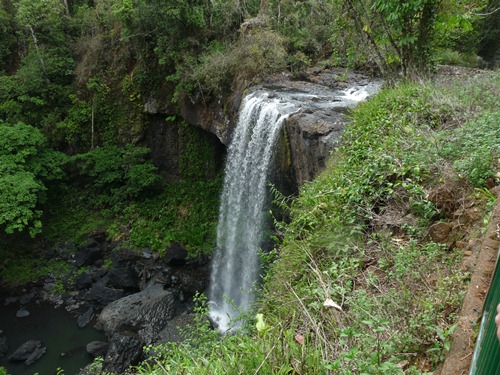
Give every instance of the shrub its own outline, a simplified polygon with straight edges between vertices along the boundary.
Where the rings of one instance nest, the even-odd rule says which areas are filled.
[[[39,204],[45,201],[45,192],[49,182],[63,177],[62,165],[66,160],[66,156],[45,146],[45,138],[39,130],[29,125],[21,123],[10,125],[0,120],[0,223],[8,234],[28,228],[32,237],[41,231],[41,219],[42,211]]]
[[[157,168],[145,158],[150,149],[128,145],[125,147],[111,146],[95,149],[87,153],[76,155],[73,159],[82,175],[87,177],[86,185],[97,194],[97,204],[107,206],[118,206],[131,200],[138,198],[149,189],[153,188],[159,181],[159,177],[155,173]]]
[[[192,86],[200,89],[204,95],[220,95],[228,91],[234,83],[238,87],[247,87],[258,82],[269,74],[284,70],[286,66],[286,58],[287,54],[284,45],[284,39],[278,34],[268,29],[255,29],[244,33],[237,42],[223,49],[218,48],[203,55],[200,62],[189,79],[196,83]]]
[[[457,131],[453,138],[452,142],[448,143],[447,147],[460,150],[458,157],[454,164],[456,170],[470,181],[473,186],[478,187],[483,187],[488,179],[498,179],[494,172],[500,168],[500,163],[499,159],[500,155],[500,112],[487,113],[469,122],[463,127]]]

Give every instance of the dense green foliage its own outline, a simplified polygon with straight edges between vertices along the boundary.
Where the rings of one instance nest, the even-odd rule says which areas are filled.
[[[171,184],[164,189],[163,193],[151,198],[146,199],[139,204],[129,205],[120,216],[120,220],[110,228],[110,234],[116,238],[121,238],[123,234],[120,229],[123,223],[127,223],[129,231],[125,238],[133,245],[138,248],[148,247],[160,253],[165,250],[170,243],[181,243],[192,256],[211,253],[215,245],[215,231],[217,223],[217,216],[221,183],[220,178],[207,181],[198,181],[188,180]]]
[[[173,2],[134,0],[72,1],[67,9],[61,1],[2,0],[0,8],[0,119],[12,124],[22,121],[40,129],[47,138],[49,145],[74,154],[98,147],[139,142],[144,130],[143,105],[151,96],[175,103],[189,95],[191,100],[207,103],[216,98],[227,96],[232,90],[245,88],[271,73],[286,70],[297,73],[319,59],[327,64],[370,68],[375,66],[385,74],[391,75],[401,70],[404,75],[416,76],[428,71],[436,60],[466,60],[460,56],[473,56],[481,46],[481,41],[493,39],[496,21],[493,2],[483,1],[412,0],[408,2],[368,0],[339,0],[332,2],[257,1]],[[490,54],[499,46],[489,43]]]
[[[44,137],[40,131],[28,125],[21,123],[14,125],[9,125],[0,120],[0,224],[8,234],[28,228],[33,236],[41,230],[41,218],[40,203],[44,202],[48,183],[52,181],[63,177],[62,165],[66,160],[65,155],[46,147]]]
[[[13,285],[23,285],[29,282],[35,281],[39,278],[49,274],[56,278],[61,278],[67,276],[71,266],[68,262],[61,260],[55,260],[53,259],[49,261],[40,258],[36,259],[30,258],[22,258],[15,261],[7,261],[3,269],[1,274],[6,283]]]
[[[173,2],[134,0],[104,0],[71,2],[68,10],[58,0],[42,1],[2,0],[0,8],[0,118],[12,123],[23,121],[41,129],[48,138],[49,143],[76,153],[98,146],[135,142],[140,137],[144,122],[141,110],[143,100],[153,96],[165,96],[174,102],[186,94],[197,100],[209,101],[235,88],[244,88],[271,73],[284,70],[298,72],[317,60],[324,60],[327,64],[357,67],[376,67],[389,76],[401,70],[404,75],[410,76],[429,71],[436,59],[457,58],[454,54],[472,56],[481,48],[491,55],[499,48],[494,42],[497,31],[497,20],[493,1],[412,0],[408,2],[368,0],[339,0],[331,2],[257,1],[236,2],[218,1]]]
[[[150,151],[146,148],[134,147],[130,145],[123,148],[115,146],[111,146],[95,149],[87,153],[76,155],[74,160],[82,176],[87,177],[85,183],[87,188],[95,195],[96,203],[119,208],[121,203],[125,203],[138,198],[148,189],[150,189],[159,182],[159,177],[155,173],[156,167],[144,159],[145,155]]]
[[[304,186],[299,197],[291,206],[291,223],[279,226],[286,234],[278,251],[279,255],[267,274],[259,303],[249,315],[259,312],[259,316],[245,316],[246,321],[240,334],[225,336],[211,330],[203,315],[206,311],[203,298],[199,298],[198,313],[202,314],[186,332],[184,343],[159,347],[157,356],[135,370],[142,374],[188,373],[193,374],[226,374],[228,363],[236,373],[378,374],[423,374],[433,370],[443,359],[451,343],[451,336],[456,326],[456,312],[461,303],[469,277],[461,265],[462,249],[430,241],[425,235],[430,224],[437,220],[446,220],[446,213],[428,200],[428,192],[448,180],[459,180],[466,195],[473,193],[472,185],[484,187],[485,178],[499,179],[499,158],[498,110],[495,103],[500,80],[499,74],[488,74],[466,81],[402,85],[385,90],[352,112],[353,122],[346,128],[340,147],[333,155],[328,167],[315,181]],[[484,151],[474,154],[473,137],[476,143],[484,145]],[[491,208],[491,200],[477,202]]]

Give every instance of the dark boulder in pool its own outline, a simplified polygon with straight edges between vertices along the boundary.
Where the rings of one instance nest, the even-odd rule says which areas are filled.
[[[16,312],[16,317],[19,318],[24,318],[29,316],[30,314],[30,312],[24,309],[21,309]]]
[[[43,356],[46,352],[46,348],[42,346],[42,342],[39,340],[29,340],[16,349],[9,357],[9,360],[15,362],[20,362],[24,361],[26,365],[30,365]]]
[[[91,322],[95,315],[94,316],[94,311],[92,307],[89,307],[87,311],[79,316],[78,315],[77,322],[78,326],[81,328],[85,327],[87,325]]]
[[[46,352],[46,347],[42,347],[40,348],[35,350],[28,358],[25,362],[24,362],[26,366],[29,366],[35,362],[43,356]]]

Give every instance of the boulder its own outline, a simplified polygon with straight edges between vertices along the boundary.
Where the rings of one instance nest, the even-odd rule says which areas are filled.
[[[142,291],[122,298],[107,305],[101,313],[98,319],[108,337],[112,337],[115,333],[127,330],[138,334],[142,342],[147,345],[152,343],[157,335],[173,315],[174,311],[174,297],[172,292],[164,290],[162,285],[158,284],[152,284]]]
[[[451,226],[447,223],[443,222],[439,222],[434,224],[429,228],[429,230],[428,234],[432,240],[433,241],[439,243],[445,243],[447,240],[449,236],[451,230]]]
[[[111,253],[111,258],[114,268],[132,267],[139,261],[143,259],[143,255],[132,250],[126,250],[116,250]]]
[[[105,357],[107,353],[109,348],[109,344],[105,342],[99,341],[93,341],[86,345],[86,349],[87,353],[91,355],[94,359],[96,357],[100,357],[104,358]]]
[[[92,286],[93,282],[93,279],[91,273],[87,272],[85,272],[78,276],[75,280],[75,289],[79,291],[82,290],[86,289]]]
[[[26,366],[29,366],[35,362],[43,356],[46,352],[46,347],[43,347],[39,348],[34,351],[31,354],[24,363],[25,363]]]
[[[80,267],[93,265],[98,259],[102,258],[103,254],[103,247],[99,242],[92,238],[87,243],[83,248],[79,250],[75,256],[75,263],[76,267]]]
[[[157,258],[158,254],[154,253],[153,252],[151,249],[147,248],[143,248],[141,251],[141,254],[144,259],[146,259]]]
[[[131,250],[116,250],[111,253],[111,259],[114,267],[108,272],[107,279],[108,285],[113,287],[130,291],[139,291],[139,274],[138,269],[143,266],[139,263],[147,261],[142,254]]]
[[[18,302],[19,298],[17,297],[6,297],[4,301],[4,305],[7,306],[14,303]]]
[[[111,338],[108,352],[105,358],[103,367],[104,371],[120,374],[124,373],[129,366],[139,363],[142,357],[142,342],[132,334],[128,333],[115,333]]]
[[[35,295],[35,293],[31,292],[33,293],[29,293],[22,295],[19,301],[22,305],[24,305],[32,301]]]
[[[108,270],[104,269],[98,269],[92,272],[92,280],[95,282],[101,282],[103,285],[107,283],[107,278]]]
[[[119,289],[115,289],[106,287],[100,284],[95,284],[90,290],[89,294],[87,296],[88,301],[94,302],[101,306],[105,306],[112,302],[117,300],[123,297],[124,291]]]
[[[8,352],[8,348],[7,339],[6,337],[0,337],[0,358],[1,358]]]
[[[208,287],[209,283],[209,272],[202,269],[197,269],[189,270],[181,269],[174,272],[174,279],[179,286],[181,291],[188,295],[193,295],[198,292],[202,292]]]
[[[90,307],[87,311],[79,316],[78,315],[77,321],[78,327],[82,328],[89,324],[92,320],[94,317],[94,311],[92,307]]]
[[[111,269],[108,274],[108,284],[113,287],[121,289],[134,290],[139,290],[138,284],[139,284],[138,274],[134,267],[132,265],[116,268]]]
[[[30,314],[30,312],[24,309],[19,309],[16,313],[16,317],[19,318],[24,318],[29,316]]]
[[[163,258],[166,263],[172,266],[182,266],[186,264],[188,256],[188,253],[181,243],[176,242],[169,245],[166,250]]]
[[[39,340],[29,340],[16,349],[9,357],[9,360],[15,362],[27,361],[30,357],[42,347],[42,342]]]

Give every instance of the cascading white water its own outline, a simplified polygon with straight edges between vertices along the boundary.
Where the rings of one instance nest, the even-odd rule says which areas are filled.
[[[328,109],[334,111],[338,108],[349,108],[378,90],[379,85],[375,83],[362,86],[357,86],[341,91],[331,91],[313,94],[296,90],[267,91],[257,91],[249,95],[244,99],[237,124],[228,151],[217,233],[217,247],[213,261],[209,294],[210,316],[222,332],[238,328],[238,324],[233,321],[242,312],[247,311],[253,301],[253,290],[259,276],[259,267],[258,250],[263,241],[267,211],[267,187],[274,146],[283,123],[288,116],[297,111],[306,103],[311,107],[320,110]]]
[[[231,321],[238,316],[240,312],[247,310],[253,301],[253,288],[259,274],[258,249],[262,242],[266,216],[268,175],[272,159],[274,146],[283,122],[295,108],[293,104],[268,95],[264,92],[255,92],[244,99],[237,124],[228,151],[223,190],[219,212],[219,219],[217,231],[217,247],[213,264],[209,294],[210,304],[210,315],[222,331],[238,328]]]

